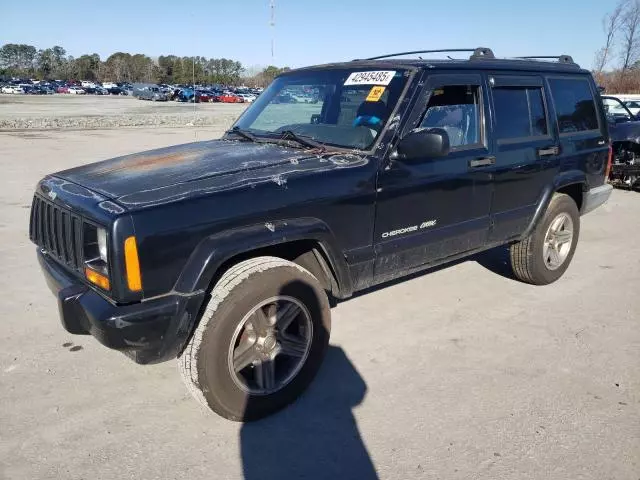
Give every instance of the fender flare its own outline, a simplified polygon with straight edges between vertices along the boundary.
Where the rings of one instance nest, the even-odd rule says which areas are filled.
[[[587,180],[585,172],[578,170],[563,171],[555,177],[554,180],[545,187],[541,195],[532,218],[523,234],[519,238],[520,240],[528,237],[535,228],[544,215],[554,193],[566,186],[578,184],[582,185],[583,193],[587,188]]]
[[[219,232],[202,240],[192,252],[174,287],[174,291],[187,295],[195,292],[206,291],[222,265],[234,256],[258,249],[303,240],[313,241],[318,243],[336,280],[340,294],[349,294],[354,290],[347,265],[336,240],[328,225],[321,220],[308,217],[304,218],[281,220],[249,225]]]

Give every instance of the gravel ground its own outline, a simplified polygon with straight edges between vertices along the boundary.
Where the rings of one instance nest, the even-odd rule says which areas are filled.
[[[108,129],[125,127],[164,126],[178,127],[187,126],[215,126],[224,128],[231,124],[246,108],[246,104],[224,104],[214,103],[190,104],[175,102],[155,102],[138,100],[132,97],[122,96],[70,95],[51,95],[45,96],[23,95],[0,95],[0,130],[87,129]]]
[[[5,479],[278,479],[549,479],[638,480],[640,473],[640,301],[640,194],[616,190],[608,204],[583,218],[578,251],[566,275],[552,286],[534,287],[512,280],[500,252],[492,252],[358,296],[333,308],[332,347],[318,377],[300,400],[282,413],[255,424],[241,425],[205,413],[185,391],[173,362],[152,366],[138,366],[89,337],[68,335],[60,326],[56,304],[39,271],[33,246],[26,237],[32,186],[46,173],[125,153],[218,136],[221,129],[149,129],[0,133],[0,166],[6,178],[0,191],[0,289],[4,294],[0,342],[0,478]]]

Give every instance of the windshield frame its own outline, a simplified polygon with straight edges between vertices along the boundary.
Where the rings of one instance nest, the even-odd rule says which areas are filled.
[[[325,146],[326,150],[341,152],[356,152],[369,155],[373,154],[377,150],[380,143],[385,136],[391,124],[402,104],[420,68],[410,65],[396,65],[395,68],[404,70],[407,74],[405,83],[399,96],[383,127],[367,150],[354,147],[336,145],[323,142],[314,137],[313,140]],[[302,69],[288,71],[281,74],[274,78],[275,81],[280,78],[297,75],[329,70],[371,70],[393,68],[392,66],[386,65],[366,65],[359,66],[344,64],[335,64],[337,65],[326,66],[310,67]],[[258,108],[256,102],[252,102],[250,106],[240,115],[232,125],[230,130],[237,126],[242,128],[239,124],[252,108]],[[277,139],[277,134],[272,132],[268,134],[257,134],[251,131],[256,137],[268,141]],[[271,83],[264,90],[261,95],[268,89]],[[226,133],[223,138],[227,139]]]

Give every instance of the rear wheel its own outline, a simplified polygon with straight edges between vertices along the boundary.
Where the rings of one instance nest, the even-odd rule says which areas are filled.
[[[556,193],[552,198],[543,218],[528,237],[510,247],[510,258],[514,274],[521,281],[537,285],[545,285],[553,282],[562,276],[567,269],[574,255],[579,236],[580,222],[579,212],[576,204],[572,198],[565,194]]]
[[[327,296],[315,277],[297,264],[273,257],[258,257],[237,264],[224,274],[212,291],[210,300],[197,328],[179,360],[182,377],[192,394],[204,405],[225,418],[240,421],[255,420],[276,412],[297,398],[312,380],[320,366],[328,345],[330,326],[330,314]]]

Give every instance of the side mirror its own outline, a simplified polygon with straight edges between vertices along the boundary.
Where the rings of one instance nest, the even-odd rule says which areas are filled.
[[[397,158],[410,160],[413,159],[422,159],[446,156],[450,150],[449,136],[445,130],[440,128],[420,128],[412,131],[400,141],[397,147]]]

